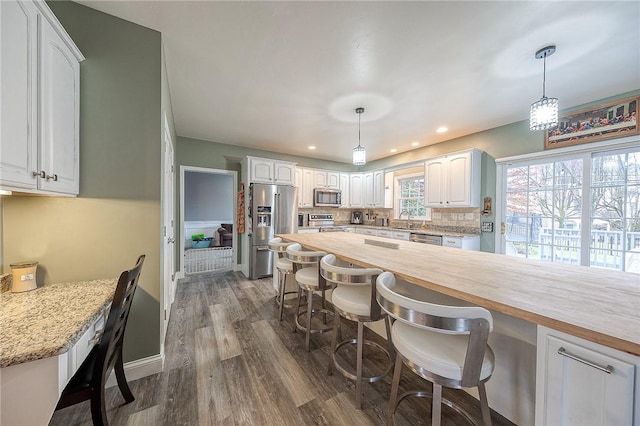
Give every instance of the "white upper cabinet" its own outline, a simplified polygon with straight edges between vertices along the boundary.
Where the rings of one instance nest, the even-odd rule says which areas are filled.
[[[356,208],[360,208],[365,207],[363,197],[363,183],[364,175],[361,173],[351,173],[349,179],[350,184],[349,193],[349,207]]]
[[[37,11],[31,3],[11,1],[1,1],[0,6],[0,35],[2,58],[1,64],[0,109],[1,116],[0,129],[0,185],[4,188],[12,188],[37,189],[37,178],[31,174],[37,171],[37,128],[31,124],[37,119],[36,99],[37,75],[36,59],[37,49]]]
[[[349,208],[350,196],[349,197],[350,191],[350,173],[339,173],[339,183],[340,181],[339,189],[341,190],[342,208]]]
[[[371,208],[375,208],[384,207],[385,203],[384,192],[384,183],[385,177],[383,169],[378,171],[368,172],[363,174],[362,187],[362,194],[363,203],[362,207]]]
[[[19,2],[10,0],[0,2],[1,38],[2,42],[1,95],[1,135],[0,186],[4,189],[37,193],[78,195],[79,189],[79,62],[85,59],[44,2]]]
[[[263,183],[287,185],[295,185],[295,163],[285,162],[253,157],[248,157],[249,181],[251,183]]]
[[[314,170],[314,188],[326,188],[339,189],[340,185],[339,172],[334,172],[322,170]]]
[[[480,207],[480,192],[481,174],[480,170],[481,152],[476,149],[431,159],[425,162],[425,206],[430,207]]]
[[[301,177],[302,175],[301,185],[299,188],[299,207],[308,208],[313,207],[313,200],[314,178],[314,171],[310,169],[302,169]]]
[[[70,50],[66,48],[63,40],[48,21],[40,19],[39,24],[39,33],[40,95],[42,100],[39,108],[41,133],[40,150],[40,170],[45,172],[45,178],[40,180],[41,189],[54,192],[79,193],[79,101],[80,97],[79,82],[79,63]]]

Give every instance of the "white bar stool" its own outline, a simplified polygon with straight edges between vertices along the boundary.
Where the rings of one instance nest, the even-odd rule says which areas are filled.
[[[268,244],[270,250],[274,252],[274,254],[278,256],[275,266],[278,270],[279,274],[278,279],[279,281],[277,286],[278,290],[276,297],[276,301],[279,307],[279,321],[282,321],[284,307],[290,308],[295,306],[291,305],[285,305],[285,296],[289,294],[296,294],[296,291],[286,291],[286,287],[287,277],[293,274],[293,265],[291,261],[285,257],[287,247],[293,243],[283,242],[279,236],[270,240]]]
[[[377,299],[383,310],[398,321],[393,322],[392,331],[393,343],[397,354],[396,359],[387,421],[388,425],[393,424],[393,416],[399,403],[408,396],[432,397],[432,425],[439,426],[441,421],[441,403],[443,402],[463,416],[470,424],[475,424],[470,415],[460,407],[450,401],[442,398],[442,386],[458,389],[472,387],[477,387],[479,392],[482,418],[484,426],[491,425],[491,417],[484,383],[490,379],[494,369],[494,353],[486,342],[493,326],[492,315],[488,310],[480,307],[463,307],[439,305],[412,299],[397,293],[394,289],[396,282],[394,275],[389,272],[383,272],[377,279]],[[409,367],[412,371],[433,384],[433,393],[425,392],[406,392],[398,398],[398,391],[403,363]]]
[[[328,254],[321,259],[320,266],[320,273],[327,281],[337,285],[332,294],[332,302],[336,313],[328,373],[331,376],[334,367],[346,377],[356,382],[356,408],[361,410],[362,388],[362,381],[371,383],[381,380],[391,371],[393,347],[391,340],[390,323],[385,320],[389,350],[375,342],[364,339],[364,324],[388,318],[386,312],[382,311],[376,300],[376,279],[383,270],[376,268],[362,268],[354,267],[344,262],[340,263],[333,254]],[[388,365],[382,373],[372,377],[363,377],[363,345],[371,346],[380,350],[390,359]],[[357,344],[356,374],[355,375],[337,361],[336,353],[347,344]],[[338,343],[338,338],[342,339],[341,332],[341,317],[357,322],[357,338],[344,340]]]
[[[326,309],[326,298],[325,292],[333,287],[328,286],[324,278],[320,277],[318,266],[320,259],[327,254],[323,251],[304,251],[299,243],[290,244],[286,249],[286,256],[292,263],[296,281],[298,285],[298,298],[295,318],[294,333],[298,329],[305,332],[305,341],[304,348],[308,353],[310,346],[310,334],[322,333],[332,329],[334,325],[326,325],[326,314],[332,314],[334,313]],[[319,313],[325,313],[324,326],[312,328],[311,323],[313,315]],[[322,309],[313,310],[313,294],[318,291],[321,292],[322,300]],[[302,291],[306,291],[307,303],[306,311],[300,312]],[[300,317],[306,314],[305,326],[300,324]]]

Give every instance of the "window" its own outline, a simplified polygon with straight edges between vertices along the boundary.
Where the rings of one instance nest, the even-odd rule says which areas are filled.
[[[625,271],[640,273],[640,150],[635,148],[593,153],[589,152],[538,161],[527,161],[509,164],[504,167],[503,181],[506,207],[503,214],[504,232],[502,247],[503,252],[510,255],[564,263],[609,268]]]
[[[582,203],[582,184],[583,162],[581,158],[530,165],[507,168],[507,189],[506,193],[507,207],[505,221],[506,230],[507,254],[531,258],[574,264],[580,264],[580,230]]]
[[[424,205],[424,174],[405,176],[396,179],[397,195],[395,205],[397,209],[396,213],[398,218],[404,215],[409,215],[413,218],[421,219],[427,217],[427,209]]]

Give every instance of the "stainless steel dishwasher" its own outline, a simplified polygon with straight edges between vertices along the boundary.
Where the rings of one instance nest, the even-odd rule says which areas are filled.
[[[442,246],[442,236],[438,235],[425,234],[417,233],[410,233],[410,241],[415,242],[426,244]]]

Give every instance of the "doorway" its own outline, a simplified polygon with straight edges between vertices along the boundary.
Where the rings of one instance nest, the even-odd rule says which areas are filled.
[[[233,171],[187,166],[181,166],[180,191],[180,224],[181,230],[180,251],[180,268],[182,276],[201,273],[226,271],[236,269],[237,234],[236,221],[237,172]]]

